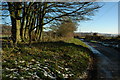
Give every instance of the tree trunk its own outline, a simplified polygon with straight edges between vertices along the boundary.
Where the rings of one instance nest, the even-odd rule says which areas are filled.
[[[16,43],[21,41],[20,32],[21,23],[20,20],[16,20]]]
[[[21,25],[20,20],[17,20],[11,17],[12,23],[12,27],[11,31],[12,33],[12,39],[14,44],[16,44],[21,41],[20,34],[20,27],[21,27],[20,23]]]
[[[11,16],[12,26],[11,33],[12,33],[11,37],[14,44],[16,41],[16,22],[13,16]]]
[[[26,17],[22,17],[24,18],[21,24],[20,33],[21,39],[24,43],[24,35],[26,24]]]
[[[19,18],[21,10],[20,8],[20,10],[16,8],[16,10],[13,5],[17,4],[16,5],[18,4],[16,3],[12,3],[8,2],[9,9],[11,17],[12,27],[11,31],[12,33],[12,39],[15,46],[19,41],[21,41],[20,35],[21,21],[20,16]],[[18,5],[18,8],[22,7],[20,6],[22,5]]]
[[[42,40],[42,35],[43,37],[42,33],[43,35],[43,26],[41,26],[39,37],[39,40]]]
[[[27,20],[31,20],[30,19],[27,15],[26,20],[26,25],[24,29],[24,38],[27,40],[29,40],[29,34],[28,36],[29,32],[29,28],[30,22]]]
[[[29,40],[29,35],[28,37],[29,31],[28,33],[29,30],[27,26],[25,29],[24,36],[24,38],[27,40]]]
[[[32,38],[31,33],[31,31],[29,31],[29,45],[31,45]]]

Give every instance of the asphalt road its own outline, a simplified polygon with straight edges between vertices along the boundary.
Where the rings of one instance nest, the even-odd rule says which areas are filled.
[[[97,43],[92,43],[88,42],[86,43],[100,52],[100,54],[95,54],[96,56],[97,61],[96,62],[97,67],[96,70],[97,68],[97,73],[93,73],[98,75],[95,76],[97,76],[95,80],[120,80],[120,52],[116,51],[115,49],[110,47],[106,47],[102,45]]]

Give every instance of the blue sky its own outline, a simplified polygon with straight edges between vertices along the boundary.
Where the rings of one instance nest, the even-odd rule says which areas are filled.
[[[98,10],[99,11],[95,13],[95,16],[93,16],[91,21],[86,21],[80,22],[80,25],[78,26],[78,30],[76,31],[80,32],[78,31],[85,32],[94,32],[103,33],[118,34],[118,2],[101,2],[103,3],[99,2],[99,4],[103,4],[104,6]]]
[[[103,33],[118,34],[118,2],[99,2],[100,5],[104,5],[103,7],[98,10],[98,12],[95,12],[95,16],[92,17],[92,20],[88,21],[84,21],[80,22],[80,26],[79,24],[77,32],[94,32]],[[10,19],[8,18],[4,19],[9,22],[10,22]],[[0,23],[2,22],[0,19]]]

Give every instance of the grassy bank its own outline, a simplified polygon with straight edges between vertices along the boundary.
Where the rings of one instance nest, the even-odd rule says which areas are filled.
[[[13,79],[18,80],[22,79],[21,80],[25,79],[29,80],[30,79],[34,80],[39,79],[47,79],[47,80],[52,78],[53,79],[57,78],[61,79],[66,78],[71,78],[73,79],[83,77],[86,75],[83,75],[87,68],[90,61],[90,51],[88,50],[86,45],[81,41],[77,39],[68,39],[70,40],[51,42],[46,42],[36,43],[32,43],[32,46],[30,47],[25,44],[20,43],[18,48],[13,48],[6,45],[3,47],[2,56],[3,62],[2,64],[3,70],[2,74],[3,80]]]

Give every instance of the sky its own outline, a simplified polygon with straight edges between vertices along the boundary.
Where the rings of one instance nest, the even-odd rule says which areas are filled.
[[[118,2],[99,2],[100,6],[101,4],[105,5],[101,8],[96,12],[95,11],[95,16],[92,17],[92,20],[88,21],[83,21],[79,23],[80,25],[79,24],[77,32],[94,32],[103,33],[114,34],[118,34]]]
[[[94,32],[103,33],[114,34],[118,34],[118,2],[100,2],[97,4],[103,5],[105,5],[101,8],[96,12],[95,11],[95,16],[92,17],[92,20],[87,21],[83,21],[79,23],[81,25],[78,25],[77,33],[78,32]],[[8,18],[4,19],[9,22],[10,22],[10,19]],[[0,25],[2,22],[0,18],[0,20]]]

